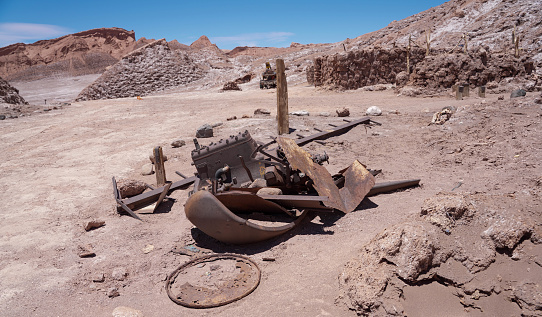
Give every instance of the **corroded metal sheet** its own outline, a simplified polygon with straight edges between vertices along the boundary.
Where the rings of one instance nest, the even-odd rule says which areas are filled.
[[[371,173],[365,169],[362,164],[356,160],[344,173],[345,179],[345,184],[343,188],[339,189],[335,184],[330,173],[322,166],[313,161],[310,154],[298,146],[295,140],[280,137],[276,140],[281,147],[292,168],[299,170],[307,175],[313,182],[313,186],[321,196],[327,196],[329,199],[324,204],[329,207],[348,213],[355,209],[374,185],[375,181]]]
[[[249,220],[241,218],[235,214],[226,206],[208,191],[200,190],[189,197],[185,206],[185,213],[188,219],[199,229],[208,235],[220,241],[233,244],[242,244],[253,243],[269,239],[275,237],[284,233],[295,227],[303,219],[306,212],[304,212],[294,221],[278,227],[271,227],[260,225]],[[269,204],[275,204],[271,202],[266,202],[266,210]],[[276,209],[280,211],[283,208],[277,205]],[[256,212],[259,210],[252,210]]]

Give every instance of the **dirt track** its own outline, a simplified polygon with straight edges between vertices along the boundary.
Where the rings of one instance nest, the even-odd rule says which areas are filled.
[[[289,87],[289,111],[308,110],[312,116],[302,118],[292,117],[290,126],[307,135],[315,132],[313,128],[341,122],[341,118],[317,116],[320,112],[334,113],[338,107],[349,106],[352,118],[362,117],[370,105],[381,106],[384,115],[375,119],[384,125],[367,130],[358,126],[345,135],[331,139],[326,145],[311,144],[305,147],[313,153],[328,152],[331,164],[327,167],[333,174],[356,159],[372,168],[383,169],[376,182],[415,178],[422,178],[422,187],[366,199],[359,209],[347,215],[333,214],[316,214],[290,233],[265,243],[244,247],[224,245],[206,237],[186,220],[182,207],[188,192],[176,191],[172,196],[177,199],[167,212],[142,216],[143,222],[116,213],[111,184],[111,176],[134,178],[153,184],[156,177],[139,175],[141,166],[147,162],[153,147],[161,145],[169,159],[166,165],[168,179],[178,180],[175,170],[190,174],[194,169],[190,164],[190,152],[196,128],[203,124],[222,122],[211,139],[200,139],[200,144],[206,144],[247,129],[257,141],[275,134],[276,97],[274,91],[247,90],[240,92],[219,93],[215,90],[158,96],[75,103],[62,109],[17,119],[0,122],[1,139],[4,149],[0,155],[0,198],[2,202],[0,252],[0,316],[73,316],[83,314],[108,317],[116,306],[127,306],[140,310],[147,316],[209,315],[232,316],[248,315],[305,316],[356,316],[346,306],[336,303],[338,296],[338,277],[345,263],[378,232],[391,225],[418,216],[424,200],[441,191],[450,191],[461,181],[460,192],[480,192],[502,195],[513,193],[530,208],[541,208],[531,200],[539,196],[540,189],[528,192],[542,172],[540,165],[540,107],[530,101],[519,110],[525,116],[510,114],[509,118],[532,121],[531,132],[523,131],[526,144],[533,144],[516,153],[507,143],[488,146],[484,140],[477,142],[488,151],[456,159],[455,149],[463,146],[461,138],[453,138],[455,129],[476,119],[477,112],[467,111],[483,100],[473,97],[459,102],[448,97],[430,98],[399,97],[391,90],[379,92],[352,91],[340,93],[316,90],[310,86]],[[165,277],[188,258],[170,251],[195,242],[198,247],[216,252],[233,252],[247,255],[259,263],[263,280],[253,294],[225,307],[196,311],[178,306],[169,300],[163,288]],[[428,126],[433,113],[447,106],[458,107],[458,113],[472,114],[439,126]],[[269,108],[272,116],[225,121],[230,116],[252,115],[256,108]],[[97,257],[78,258],[78,245],[92,244]],[[107,226],[88,232],[82,226],[90,219],[103,219]],[[122,282],[111,277],[114,268],[124,267],[128,274]],[[187,146],[174,149],[168,144],[179,138],[186,140]],[[120,296],[111,299],[105,294],[111,286],[119,289]],[[102,272],[106,282],[96,283],[91,279]],[[489,108],[487,116],[495,116],[503,107]],[[497,96],[492,95],[485,99],[488,105],[496,104]],[[155,249],[146,254],[141,250],[150,243]],[[263,257],[274,257],[276,262],[262,262]],[[494,135],[504,135],[512,132],[496,130]]]

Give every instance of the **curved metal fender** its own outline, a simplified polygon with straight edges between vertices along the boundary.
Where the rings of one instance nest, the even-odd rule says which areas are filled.
[[[201,190],[195,193],[188,198],[185,207],[185,213],[187,218],[199,229],[208,235],[222,242],[234,244],[244,244],[253,243],[269,239],[280,235],[288,231],[297,225],[304,218],[306,211],[303,212],[295,221],[279,227],[268,227],[259,225],[251,222],[236,215],[232,212],[213,195],[210,192]]]

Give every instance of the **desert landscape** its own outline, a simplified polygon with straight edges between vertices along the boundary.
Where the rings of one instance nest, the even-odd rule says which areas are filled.
[[[220,49],[204,35],[190,45],[163,39],[136,38],[135,32],[117,28],[95,29],[29,44],[14,44],[0,49],[0,137],[5,148],[0,155],[0,220],[0,316],[241,316],[542,316],[542,47],[542,5],[541,1],[453,0],[377,31],[335,43],[293,44],[286,48],[238,47],[229,51]],[[290,133],[282,136],[297,139],[368,116],[373,123],[357,125],[345,133],[302,146],[311,155],[326,153],[330,160],[322,164],[333,176],[357,160],[371,170],[382,170],[373,177],[377,183],[419,178],[420,185],[365,197],[352,212],[311,210],[292,230],[265,241],[240,245],[220,242],[188,221],[184,208],[194,186],[173,190],[153,213],[147,208],[135,210],[138,220],[123,210],[114,197],[112,176],[120,187],[128,183],[147,193],[157,186],[157,164],[150,163],[154,148],[160,146],[168,160],[164,163],[166,179],[175,182],[196,173],[191,150],[213,144],[247,130],[255,141],[266,143],[278,136],[277,89],[260,89],[260,80],[268,61],[275,70],[277,60],[285,61]],[[231,254],[245,257],[257,265],[261,274],[257,287],[246,296],[220,307],[197,309],[178,305],[168,297],[169,275],[188,261],[215,254]],[[240,264],[224,260],[216,264],[204,263],[191,267],[183,277],[212,289],[238,275]],[[207,124],[213,136],[195,138],[199,128]],[[171,288],[177,291],[185,287],[179,283]],[[268,223],[279,222],[258,214]]]

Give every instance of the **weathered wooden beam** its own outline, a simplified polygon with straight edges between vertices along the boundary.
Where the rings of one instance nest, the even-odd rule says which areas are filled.
[[[154,156],[154,161],[156,173],[157,186],[163,186],[166,182],[166,174],[164,164],[164,158],[162,149],[160,146],[156,146],[158,147],[155,147],[153,152]]]
[[[289,133],[288,103],[287,81],[285,74],[285,65],[283,59],[276,59],[277,77],[277,114],[278,134],[280,135]]]

